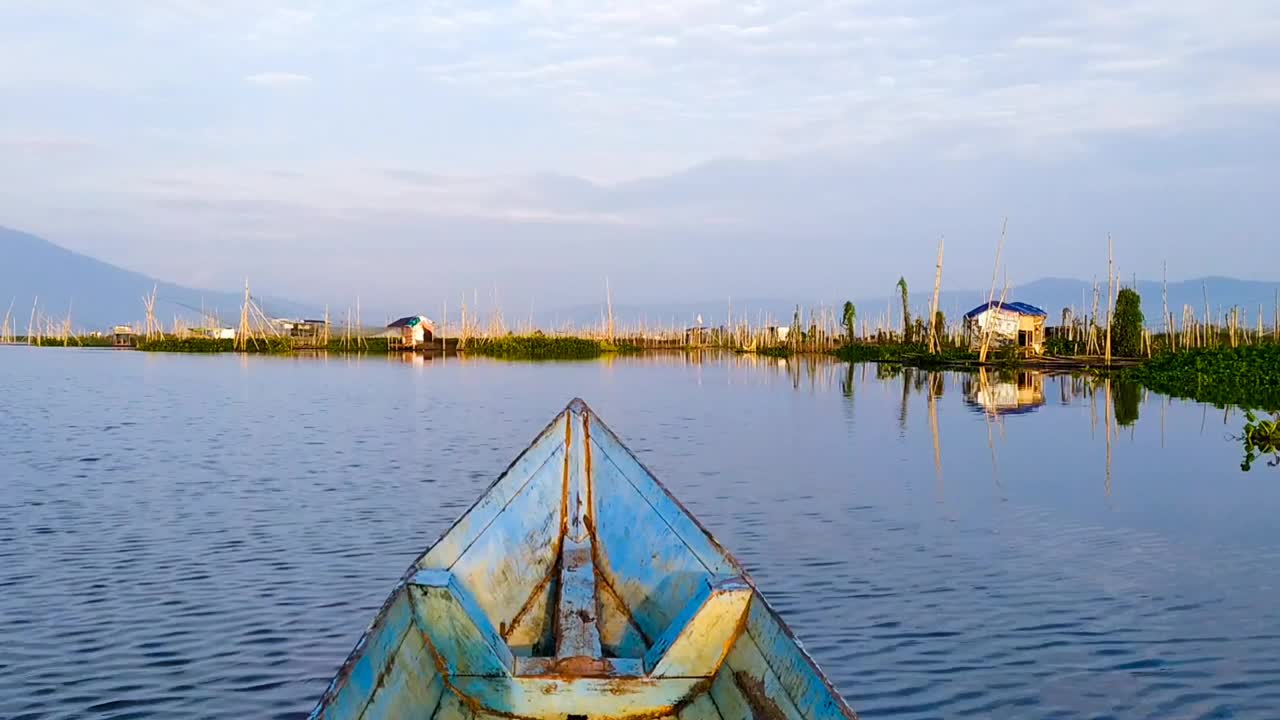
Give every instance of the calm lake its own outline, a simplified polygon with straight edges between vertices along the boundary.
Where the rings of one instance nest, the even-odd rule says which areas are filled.
[[[0,347],[0,718],[303,718],[407,565],[461,513],[573,396],[581,396],[752,573],[757,583],[863,718],[1280,718],[1280,470],[1261,463],[1241,473],[1241,414],[1125,388],[1098,389],[1067,377],[894,373],[874,365],[679,354],[560,364],[519,364],[459,359],[237,357]]]

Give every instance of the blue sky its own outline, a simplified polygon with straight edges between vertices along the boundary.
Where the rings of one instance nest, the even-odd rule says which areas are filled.
[[[1275,237],[1280,136],[1280,7],[1272,0],[1126,2],[867,0],[793,2],[548,2],[492,3],[0,0],[0,222],[104,259],[183,283],[234,288],[246,273],[279,293],[317,299],[362,292],[388,302],[425,301],[496,286],[517,304],[595,300],[605,275],[623,297],[696,299],[730,294],[827,298],[882,293],[900,276],[930,285],[935,242],[947,235],[949,287],[986,286],[1002,217],[1009,215],[1008,271],[1014,282],[1052,274],[1087,278],[1105,273],[1106,234],[1114,234],[1121,273],[1155,276],[1166,259],[1174,278],[1216,273],[1266,280],[1280,263]]]

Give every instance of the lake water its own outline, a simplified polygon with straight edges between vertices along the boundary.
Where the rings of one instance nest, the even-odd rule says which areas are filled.
[[[1240,470],[1240,414],[1119,387],[1095,392],[1071,378],[1023,376],[1006,383],[955,374],[891,373],[872,365],[675,355],[568,364],[515,364],[463,359],[208,357],[0,346],[0,718],[302,718],[403,571],[479,494],[571,397],[581,396],[747,568],[832,680],[863,718],[1280,718],[1280,469]]]

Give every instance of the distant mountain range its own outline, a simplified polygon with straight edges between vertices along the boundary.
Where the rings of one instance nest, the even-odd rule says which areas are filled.
[[[68,250],[36,236],[0,226],[0,318],[12,300],[18,334],[25,333],[33,305],[37,299],[40,314],[62,320],[70,310],[72,326],[78,330],[102,330],[116,324],[132,324],[146,317],[141,297],[156,288],[155,315],[168,327],[177,316],[190,323],[199,322],[202,308],[208,313],[217,312],[223,324],[233,326],[237,323],[243,298],[243,293],[188,288],[153,278]],[[278,298],[254,297],[255,301],[269,314],[288,317],[315,314],[316,308]]]
[[[134,323],[145,317],[141,297],[157,286],[156,316],[168,326],[175,316],[198,323],[201,309],[217,312],[224,324],[235,325],[243,296],[239,292],[195,289],[165,282],[71,251],[30,234],[0,227],[0,317],[12,299],[18,333],[24,332],[36,296],[43,315],[63,319],[70,308],[73,326],[78,329],[104,329],[116,323]],[[757,322],[762,318],[788,324],[797,304],[805,312],[823,305],[838,309],[845,298],[741,298],[695,302],[614,305],[615,319],[624,326],[644,322],[652,326],[693,325],[700,314],[705,325],[724,324],[732,308],[733,316]],[[1270,326],[1280,282],[1247,281],[1223,277],[1208,277],[1168,283],[1168,306],[1179,319],[1186,304],[1203,316],[1206,296],[1215,315],[1235,305],[1243,309],[1253,326],[1260,305]],[[1010,288],[1007,300],[1031,303],[1046,310],[1052,323],[1059,322],[1064,307],[1087,313],[1093,302],[1093,284],[1074,279],[1044,278]],[[532,320],[543,327],[599,325],[604,313],[603,303],[538,312]],[[901,322],[901,302],[888,292],[878,298],[851,292],[860,317],[873,322],[888,315],[893,323]],[[987,299],[990,289],[942,290],[939,307],[952,320]],[[279,298],[255,296],[255,301],[272,317],[299,317],[321,315],[323,308]],[[1159,326],[1162,302],[1160,281],[1137,281],[1148,325]],[[919,288],[910,297],[913,314],[922,314],[927,307],[931,288]],[[510,327],[527,318],[506,317]],[[1106,285],[1102,283],[1099,294],[1105,299]]]

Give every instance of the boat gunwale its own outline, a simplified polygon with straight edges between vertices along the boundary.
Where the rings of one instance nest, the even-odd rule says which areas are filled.
[[[693,524],[751,589],[755,600],[760,602],[783,636],[788,639],[830,695],[836,700],[835,704],[846,720],[858,720],[858,716],[809,653],[804,645],[761,591],[748,571],[684,505],[658,477],[580,397],[575,397],[567,404],[479,495],[475,501],[413,561],[394,587],[339,668],[309,715],[307,720],[318,720],[336,697],[343,681],[348,679],[373,633],[384,624],[389,609],[419,569],[419,563],[473,511],[478,507],[532,449],[550,436],[567,416],[582,415],[599,426],[619,449],[627,454],[655,485]],[[756,644],[745,615],[743,630]],[[763,657],[771,673],[779,674]],[[785,687],[781,690],[790,697]]]
[[[756,599],[761,602],[784,636],[792,642],[803,658],[828,691],[837,699],[840,710],[850,720],[858,720],[856,713],[807,651],[803,644],[761,591],[747,570],[716,538],[693,513],[688,510],[651,469],[646,466],[606,423],[579,398],[575,398],[566,408],[566,412],[578,404],[609,436],[649,477],[653,482],[682,513],[704,534],[711,544],[739,574],[742,579],[750,586]],[[749,627],[744,626],[744,631],[750,634]]]

